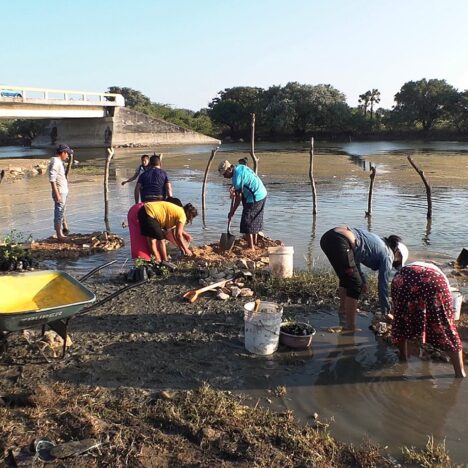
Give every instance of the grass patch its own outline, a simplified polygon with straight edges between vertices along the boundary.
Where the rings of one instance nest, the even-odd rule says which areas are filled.
[[[257,407],[247,407],[241,398],[203,386],[197,390],[174,392],[161,392],[159,398],[146,391],[126,388],[113,390],[97,387],[74,387],[62,384],[37,387],[32,398],[36,406],[23,408],[0,408],[2,431],[0,435],[0,450],[6,451],[13,446],[28,446],[35,437],[47,437],[56,442],[95,437],[103,443],[101,449],[67,462],[66,466],[226,466],[375,466],[381,467],[394,466],[391,460],[375,446],[367,444],[361,447],[339,443],[327,432],[298,424],[290,412],[276,413]]]
[[[413,447],[408,448],[408,447],[403,448],[403,454],[406,462],[425,468],[440,468],[451,467],[452,465],[450,458],[445,445],[445,440],[441,443],[437,444],[432,436],[430,436],[426,445],[423,450],[418,450]]]

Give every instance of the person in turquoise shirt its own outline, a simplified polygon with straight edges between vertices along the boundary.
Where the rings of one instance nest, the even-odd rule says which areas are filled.
[[[264,211],[267,195],[267,191],[259,176],[251,169],[245,165],[241,164],[234,166],[226,160],[221,162],[218,168],[219,174],[225,178],[231,178],[234,192],[234,202],[228,215],[229,222],[231,220],[242,200],[243,208],[240,226],[240,232],[244,234],[251,250],[255,250],[255,246],[257,243],[257,235],[263,228],[263,221]]]

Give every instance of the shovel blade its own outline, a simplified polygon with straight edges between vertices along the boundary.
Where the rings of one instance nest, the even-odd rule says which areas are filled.
[[[234,245],[235,241],[235,237],[233,234],[227,233],[223,233],[221,236],[219,246],[221,251],[227,251],[231,250]]]

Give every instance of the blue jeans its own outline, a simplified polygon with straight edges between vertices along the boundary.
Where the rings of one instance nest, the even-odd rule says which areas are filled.
[[[59,203],[54,200],[54,227],[58,226],[62,226],[64,216],[66,200],[67,198],[67,194],[60,194],[61,196],[62,201]]]

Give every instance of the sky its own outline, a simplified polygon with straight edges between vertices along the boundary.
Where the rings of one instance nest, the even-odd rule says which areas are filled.
[[[0,84],[102,92],[112,85],[137,89],[157,102],[195,110],[205,107],[223,89],[235,86],[257,86],[265,88],[294,81],[307,84],[330,84],[344,93],[350,105],[356,106],[359,95],[375,87],[381,92],[381,107],[391,108],[395,94],[405,82],[425,78],[445,79],[459,90],[468,89],[468,0],[140,0],[17,0],[9,6],[3,5],[0,32]]]

